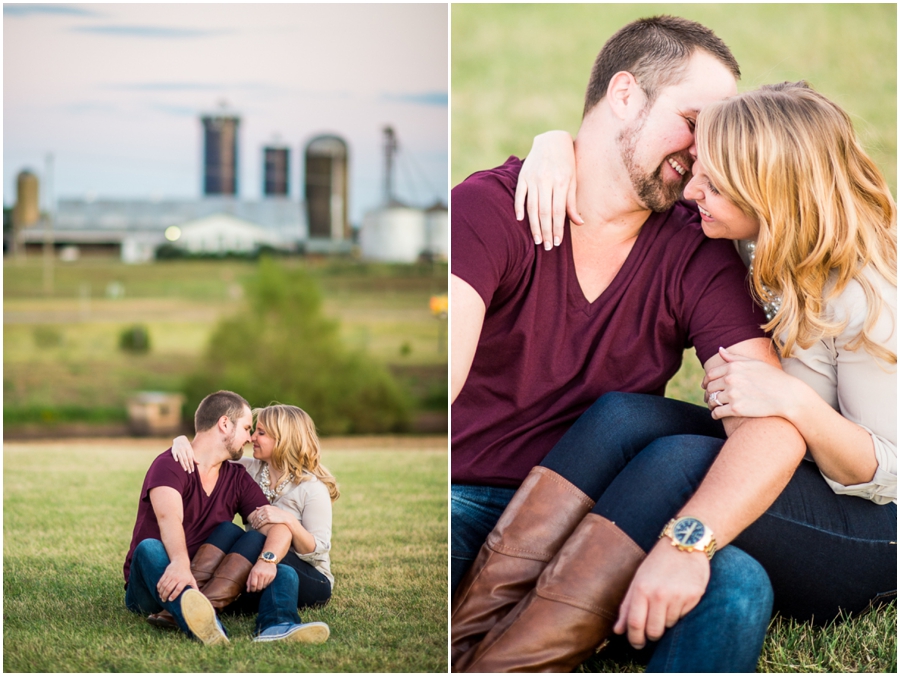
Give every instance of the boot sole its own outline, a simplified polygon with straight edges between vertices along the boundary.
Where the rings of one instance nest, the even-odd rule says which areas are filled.
[[[170,620],[160,617],[156,614],[151,614],[147,619],[148,623],[158,628],[164,629],[175,630],[180,629],[174,620]]]
[[[311,623],[303,626],[286,635],[275,637],[256,637],[253,641],[260,642],[281,641],[311,644],[321,644],[327,641],[330,635],[330,629],[325,623]]]
[[[218,625],[215,609],[206,597],[200,592],[194,589],[189,589],[182,594],[181,601],[181,609],[186,623],[195,636],[206,645],[222,645],[230,643]]]

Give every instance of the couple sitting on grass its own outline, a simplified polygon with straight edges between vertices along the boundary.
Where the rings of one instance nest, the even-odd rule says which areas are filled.
[[[859,145],[846,112],[802,82],[768,86],[737,95],[738,64],[724,43],[700,24],[674,17],[657,17],[632,23],[610,38],[594,65],[578,139],[553,134],[540,138],[525,164],[513,157],[499,168],[474,174],[452,191],[452,349],[451,663],[458,672],[572,671],[616,632],[637,648],[652,644],[648,671],[754,672],[772,612],[820,623],[896,598],[896,393],[896,207],[885,180]],[[707,408],[660,397],[691,345],[704,366]]]
[[[319,445],[313,421],[304,411],[294,406],[274,405],[252,411],[246,400],[233,392],[221,391],[206,396],[196,411],[194,443],[181,436],[174,441],[172,449],[158,456],[149,468],[142,487],[133,537],[124,565],[126,607],[159,627],[177,628],[209,645],[228,643],[227,634],[218,617],[218,612],[257,613],[255,641],[288,641],[320,644],[329,638],[329,627],[323,622],[302,623],[297,608],[324,605],[331,597],[333,581],[329,561],[332,515],[331,502],[339,496],[334,478],[319,461]],[[253,459],[241,458],[246,443],[253,443]],[[245,531],[231,522],[237,513],[250,528]]]

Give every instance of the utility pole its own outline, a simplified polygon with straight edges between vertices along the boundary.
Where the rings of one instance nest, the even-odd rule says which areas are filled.
[[[46,208],[46,218],[44,231],[45,235],[43,253],[44,257],[43,276],[44,293],[48,296],[53,295],[54,283],[54,246],[53,227],[55,207],[53,192],[53,153],[48,153],[46,157],[46,175],[45,179],[47,199]]]
[[[398,147],[394,130],[390,125],[383,128],[384,138],[384,158],[385,162],[384,171],[384,202],[385,206],[390,206],[393,200],[393,187],[392,183],[393,171],[393,159]]]

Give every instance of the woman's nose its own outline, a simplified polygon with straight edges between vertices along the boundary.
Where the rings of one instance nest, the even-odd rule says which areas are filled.
[[[697,184],[697,178],[693,176],[683,190],[683,194],[686,199],[695,200],[699,199],[702,196]]]

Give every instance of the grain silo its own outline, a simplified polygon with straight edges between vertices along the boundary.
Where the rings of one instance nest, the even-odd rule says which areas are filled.
[[[202,116],[201,120],[204,130],[204,195],[238,195],[238,133],[240,118],[233,114],[220,112]]]
[[[17,177],[17,198],[13,210],[13,225],[16,229],[30,226],[38,222],[40,218],[39,197],[39,181],[35,174],[26,169],[20,172]]]
[[[264,196],[287,196],[289,192],[289,149],[281,146],[268,146],[263,148],[264,160],[264,179],[263,192]]]
[[[350,234],[348,215],[348,151],[346,142],[339,137],[332,135],[323,135],[314,138],[307,144],[305,152],[305,196],[309,234],[310,239],[327,239],[338,241],[349,239]]]
[[[427,251],[426,230],[426,216],[423,210],[405,206],[395,200],[392,205],[371,211],[365,214],[360,235],[360,245],[363,258],[374,261],[410,263],[417,261],[421,255]]]
[[[434,259],[447,259],[449,247],[449,223],[447,206],[438,201],[426,211],[425,222],[427,241],[427,251]]]

